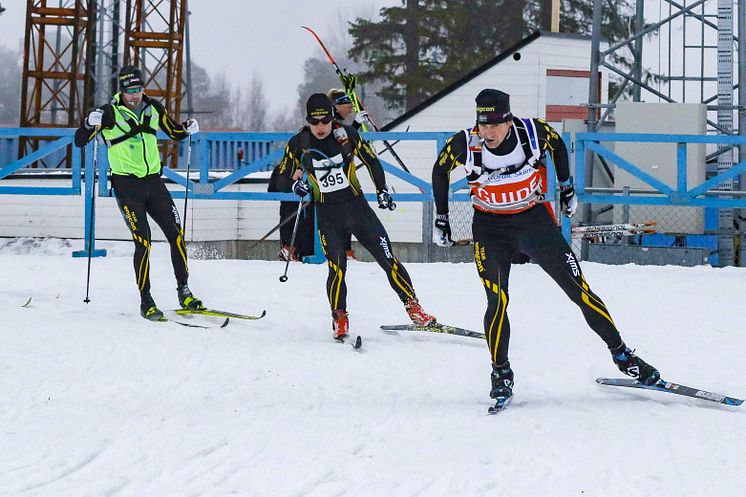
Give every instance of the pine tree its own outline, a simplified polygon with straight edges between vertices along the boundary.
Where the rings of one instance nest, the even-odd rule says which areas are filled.
[[[373,22],[359,18],[350,24],[350,33],[353,38],[353,46],[348,55],[354,60],[363,62],[368,69],[359,74],[362,81],[384,80],[384,84],[379,94],[391,109],[407,110],[494,57],[532,32],[538,30],[549,30],[551,0],[402,0],[402,7],[381,8],[381,21]],[[593,0],[562,0],[560,11],[560,32],[589,35],[592,31]],[[614,2],[606,1],[603,6],[602,36],[611,43],[628,36],[629,17],[634,10],[633,0],[619,0]],[[621,57],[615,56],[614,63],[624,62]]]
[[[360,74],[361,80],[377,79],[384,75],[387,82],[379,94],[390,108],[411,108],[452,81],[493,57],[503,48],[523,38],[526,27],[522,17],[526,1],[499,2],[492,0],[406,0],[402,7],[381,8],[381,22],[373,22],[358,18],[349,29],[355,43],[349,53],[352,59],[365,62],[369,69]]]

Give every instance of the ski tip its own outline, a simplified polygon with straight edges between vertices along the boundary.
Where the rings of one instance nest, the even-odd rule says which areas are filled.
[[[263,310],[261,314],[257,317],[259,318],[262,318],[266,316],[266,310]]]
[[[25,303],[20,307],[24,308],[28,308],[32,301],[32,297],[29,297]]]
[[[357,350],[361,348],[362,346],[362,339],[360,335],[357,335],[352,345],[353,349]]]
[[[225,318],[224,322],[220,325],[220,328],[224,328],[229,324],[230,320],[230,318]]]

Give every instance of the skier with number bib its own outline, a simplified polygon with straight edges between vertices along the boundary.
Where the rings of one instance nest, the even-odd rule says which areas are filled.
[[[180,140],[200,131],[196,119],[189,119],[181,124],[176,123],[168,114],[162,104],[144,93],[144,82],[141,70],[132,66],[124,66],[118,74],[119,90],[110,102],[90,112],[75,134],[75,145],[82,148],[100,132],[106,145],[111,173],[111,184],[116,196],[118,205],[135,244],[134,263],[136,282],[141,298],[140,314],[146,319],[155,321],[164,319],[163,313],[156,305],[150,291],[150,266],[151,234],[147,214],[160,226],[170,245],[171,257],[177,284],[177,296],[182,309],[204,309],[201,301],[193,296],[188,286],[187,253],[179,213],[161,177],[161,159],[155,132],[161,128],[171,139]]]
[[[374,153],[353,127],[334,121],[334,107],[328,96],[321,92],[310,96],[306,104],[306,126],[289,140],[280,165],[280,173],[293,180],[292,189],[300,198],[312,193],[316,209],[321,245],[328,263],[327,294],[332,313],[333,338],[343,341],[349,334],[349,323],[346,302],[346,243],[352,233],[386,272],[390,285],[403,303],[410,318],[415,324],[428,325],[435,322],[435,318],[424,311],[417,299],[411,279],[402,263],[394,256],[392,244],[384,227],[365,199],[356,172],[354,157],[358,157],[366,167],[375,185],[379,208],[393,210],[397,207],[387,189],[383,168]]]
[[[546,272],[581,310],[587,323],[605,342],[615,363],[622,372],[647,385],[655,384],[660,377],[659,372],[636,355],[624,342],[604,303],[591,290],[582,273],[577,259],[557,225],[550,205],[543,203],[543,190],[546,184],[546,167],[543,159],[549,154],[555,167],[560,187],[560,202],[563,215],[571,217],[578,206],[569,167],[566,146],[557,132],[542,119],[520,119],[511,114],[508,94],[495,89],[484,89],[476,97],[476,125],[451,136],[439,154],[432,171],[432,181],[436,207],[434,242],[441,246],[453,246],[448,215],[449,173],[458,166],[463,166],[467,175],[474,212],[473,222],[474,256],[479,276],[485,288],[488,304],[484,319],[484,328],[492,363],[490,397],[496,400],[496,409],[504,407],[513,396],[514,376],[508,357],[510,326],[506,311],[508,303],[508,282],[512,257],[519,252],[526,254]]]

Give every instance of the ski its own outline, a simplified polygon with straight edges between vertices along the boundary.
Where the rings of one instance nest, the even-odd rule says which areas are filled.
[[[246,320],[257,320],[263,318],[266,314],[266,310],[263,310],[261,314],[257,316],[255,315],[249,315],[236,313],[228,311],[216,310],[218,309],[203,308],[205,309],[198,309],[194,310],[190,309],[178,309],[171,311],[179,315],[200,315],[231,318]]]
[[[20,306],[23,308],[28,308],[32,301],[32,297],[29,297],[25,303]]]
[[[598,225],[576,226],[572,228],[571,235],[573,239],[582,239],[603,237],[624,236],[631,236],[656,233],[655,222],[646,222],[644,223],[627,223],[604,225]]]
[[[224,328],[230,323],[230,318],[226,317],[220,324],[211,326],[211,325],[198,324],[194,323],[190,323],[182,321],[169,319],[160,320],[158,321],[165,322],[169,322],[177,324],[181,326],[193,328],[209,329],[214,328]]]
[[[359,350],[362,346],[362,339],[360,335],[354,335],[352,336],[348,335],[343,338],[338,338],[334,340],[340,343],[349,343],[354,350]]]
[[[182,319],[176,319],[164,315],[157,319],[147,319],[147,320],[155,323],[162,322],[168,322],[180,325],[185,327],[206,329],[219,328],[224,328],[230,323],[230,318],[221,316],[208,316],[206,320],[202,319],[199,323],[187,321],[193,316],[191,315],[187,315]],[[212,318],[220,318],[217,322]]]
[[[602,225],[595,225],[575,226],[571,228],[571,237],[574,239],[582,239],[606,237],[619,236],[631,236],[656,233],[655,222],[646,222],[642,223],[626,223]],[[474,244],[473,239],[468,238],[453,241],[453,246],[468,246]]]
[[[442,323],[434,323],[427,326],[423,325],[410,324],[400,325],[382,325],[380,328],[384,331],[419,331],[448,334],[473,338],[485,339],[485,334],[453,326],[441,324]]]
[[[512,399],[512,395],[511,397],[505,398],[497,399],[495,405],[488,408],[488,415],[493,415],[498,413],[504,410],[510,403]]]
[[[663,380],[659,380],[656,384],[648,386],[641,383],[636,380],[627,378],[597,378],[596,382],[603,385],[614,386],[627,387],[664,392],[718,403],[731,406],[739,406],[743,404],[744,400],[727,396],[722,394],[710,392],[670,382]]]
[[[655,222],[645,222],[641,223],[625,223],[601,225],[592,225],[572,226],[572,232],[576,233],[595,232],[597,233],[623,231],[623,230],[630,231],[646,231],[655,232]]]

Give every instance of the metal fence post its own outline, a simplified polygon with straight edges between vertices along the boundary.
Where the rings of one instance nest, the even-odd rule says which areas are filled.
[[[100,172],[94,169],[93,152],[94,148],[90,142],[86,148],[85,171],[84,177],[85,183],[84,194],[85,198],[84,203],[84,245],[83,250],[73,251],[72,257],[88,257],[90,252],[90,257],[101,257],[106,256],[107,252],[105,249],[95,249],[95,213],[93,196],[99,194],[94,189],[94,176]],[[98,160],[99,164],[103,161]]]

